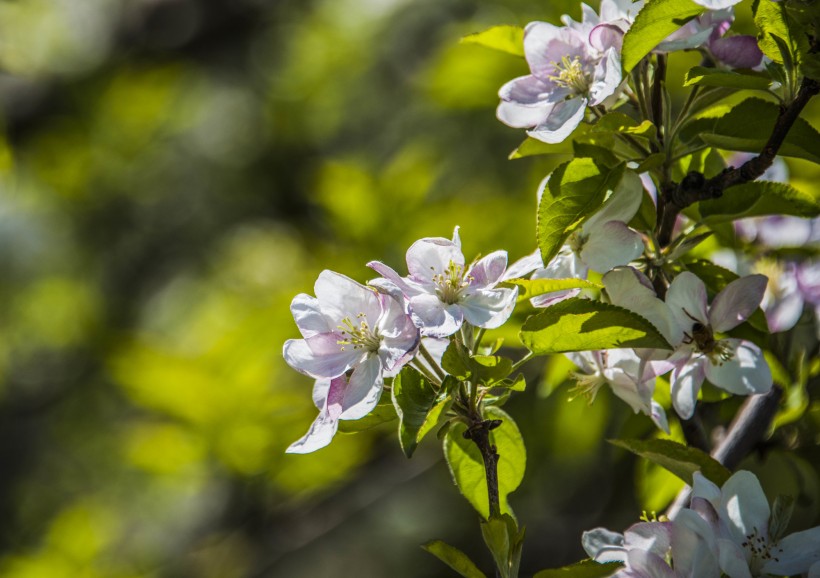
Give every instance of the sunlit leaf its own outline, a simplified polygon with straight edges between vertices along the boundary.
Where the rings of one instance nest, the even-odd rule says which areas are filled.
[[[619,562],[601,564],[593,560],[585,560],[577,563],[559,568],[543,570],[536,573],[532,578],[605,578],[611,576],[624,566]]]
[[[419,432],[424,425],[428,415],[435,405],[437,393],[434,387],[422,377],[420,373],[414,369],[406,366],[394,379],[392,389],[392,399],[400,419],[399,428],[399,438],[402,449],[408,458],[412,457],[419,440]],[[428,426],[427,431],[434,426]]]
[[[529,318],[522,327],[521,338],[526,347],[535,354],[539,354],[632,347],[671,349],[670,345],[651,323],[633,312],[610,304],[577,298],[562,301],[547,308],[542,312]]]
[[[461,43],[476,44],[492,49],[518,56],[524,56],[523,40],[524,30],[520,27],[508,25],[499,25],[478,33],[471,34],[461,38]]]
[[[696,66],[688,71],[685,78],[684,86],[700,86],[723,87],[735,89],[761,90],[768,91],[771,85],[771,79],[759,73],[740,72],[713,68],[708,68],[700,66]]]
[[[708,479],[719,486],[724,484],[731,474],[728,469],[706,453],[694,447],[688,447],[675,441],[664,439],[640,440],[636,439],[624,440],[608,440],[615,445],[660,465],[690,485],[693,485],[693,474],[698,470]]]
[[[630,71],[665,38],[680,28],[690,20],[703,12],[705,8],[690,0],[649,0],[637,15],[633,24],[624,37],[622,51],[622,67],[625,73]]]
[[[720,198],[699,202],[700,214],[711,221],[732,220],[754,216],[775,215],[779,214],[810,218],[820,215],[820,201],[815,196],[797,189],[785,183],[760,181],[755,181],[726,188]]]
[[[422,545],[423,549],[437,557],[464,578],[486,578],[486,575],[480,571],[467,555],[460,550],[439,540],[434,540]]]
[[[514,286],[519,288],[518,300],[523,301],[534,297],[553,292],[577,288],[588,289],[601,289],[602,285],[582,279],[575,278],[565,279],[514,279],[503,282],[502,286]]]

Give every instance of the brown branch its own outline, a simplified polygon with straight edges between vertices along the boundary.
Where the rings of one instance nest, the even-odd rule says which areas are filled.
[[[490,431],[501,425],[501,420],[481,420],[472,424],[463,434],[465,438],[473,441],[481,453],[484,463],[488,494],[489,518],[500,516],[500,507],[498,477],[497,469],[499,457],[496,446],[492,445],[490,438]]]
[[[782,106],[769,138],[761,153],[737,168],[731,167],[711,179],[706,179],[702,173],[692,171],[679,183],[663,189],[662,193],[663,199],[662,208],[659,220],[658,241],[663,246],[668,245],[671,239],[675,221],[680,211],[699,201],[719,198],[728,187],[752,181],[761,176],[771,165],[790,130],[812,97],[820,93],[820,82],[804,76],[795,99],[788,106]]]
[[[764,394],[753,395],[746,400],[731,424],[728,433],[712,454],[715,459],[731,470],[733,470],[764,436],[770,427],[784,390],[777,385],[773,385],[770,391]]]

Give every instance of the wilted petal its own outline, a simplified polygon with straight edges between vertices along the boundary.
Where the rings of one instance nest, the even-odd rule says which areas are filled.
[[[503,289],[483,289],[475,291],[464,298],[460,304],[463,311],[464,318],[471,324],[477,327],[488,329],[494,329],[504,324],[513,312],[518,292],[517,288],[511,289]]]
[[[705,326],[709,324],[709,318],[707,312],[707,296],[705,284],[693,273],[686,271],[674,278],[667,291],[666,302],[670,307],[673,315],[680,326],[686,330],[692,327],[694,323],[698,322]]]
[[[408,270],[412,278],[419,282],[432,284],[433,276],[445,272],[451,263],[458,266],[464,266],[464,257],[459,247],[449,239],[441,238],[425,238],[415,242],[408,250],[406,257]]]
[[[467,276],[470,280],[470,285],[474,287],[485,287],[495,285],[503,276],[506,268],[507,260],[507,251],[496,251],[477,261],[468,272]]]
[[[673,405],[680,418],[687,419],[691,418],[694,412],[698,394],[705,378],[704,365],[704,357],[699,357],[688,362],[678,369],[673,372],[671,382],[671,392]]]
[[[728,284],[715,298],[709,310],[709,321],[714,331],[724,332],[732,329],[747,319],[754,313],[762,300],[768,280],[764,275],[749,275],[737,279]]]
[[[717,38],[709,43],[709,49],[716,58],[723,63],[733,68],[753,68],[757,66],[761,63],[763,55],[758,46],[757,40],[754,36],[746,35],[737,35],[732,37]]]
[[[560,102],[554,106],[545,120],[527,133],[534,138],[550,144],[563,142],[577,127],[584,118],[587,102],[586,97],[576,97]]]
[[[370,413],[377,404],[380,398],[383,386],[383,379],[381,373],[381,365],[378,355],[371,354],[355,368],[350,377],[341,402],[342,410],[339,418],[350,420],[360,419]]]
[[[461,327],[463,320],[463,313],[459,305],[446,305],[433,294],[421,294],[410,299],[409,303],[412,317],[414,322],[422,331],[423,335],[434,337],[445,337],[451,335]]]
[[[641,236],[621,221],[610,221],[591,231],[587,240],[583,245],[580,256],[582,261],[595,271],[601,273],[605,273],[617,266],[625,265],[637,258],[643,253],[644,247]]]
[[[767,539],[770,510],[768,501],[756,476],[748,471],[741,470],[733,474],[722,487],[720,504],[718,511],[720,517],[727,525],[732,538],[737,544],[746,541],[747,537],[753,534]]]
[[[771,388],[773,381],[771,371],[759,348],[751,342],[733,338],[719,340],[719,345],[724,344],[734,350],[734,354],[729,360],[718,363],[708,362],[705,366],[706,377],[715,385],[731,393],[739,395],[747,395],[766,392]]]

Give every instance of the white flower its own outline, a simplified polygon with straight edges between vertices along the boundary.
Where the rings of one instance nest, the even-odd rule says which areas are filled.
[[[283,355],[287,363],[296,370],[318,379],[314,388],[314,398],[321,411],[307,435],[286,450],[292,453],[306,453],[327,445],[336,431],[338,419],[359,419],[368,413],[378,401],[382,390],[385,372],[394,372],[412,359],[420,339],[419,333],[399,302],[391,297],[364,286],[341,274],[326,270],[319,275],[315,285],[316,298],[304,294],[296,295],[291,305],[291,312],[304,339],[290,339],[283,346]]]
[[[502,279],[507,265],[507,252],[498,250],[466,267],[457,226],[452,241],[444,238],[425,238],[415,242],[407,251],[406,259],[409,276],[401,277],[395,270],[376,260],[367,265],[382,275],[402,293],[407,308],[414,322],[425,336],[444,337],[455,333],[465,321],[476,327],[490,329],[499,327],[509,318],[515,305],[518,289],[494,288]]]
[[[731,578],[753,578],[771,575],[788,576],[815,570],[820,560],[820,526],[783,537],[770,535],[770,510],[768,502],[757,478],[750,472],[738,471],[720,488],[705,478],[699,472],[695,472],[691,506],[710,524],[717,539],[721,569]]]
[[[684,339],[669,361],[675,365],[671,381],[673,405],[680,416],[688,420],[693,414],[698,393],[706,377],[714,385],[739,396],[767,392],[772,386],[772,374],[759,348],[750,341],[733,338],[715,338],[715,332],[724,332],[732,329],[747,319],[759,305],[765,291],[767,280],[764,275],[752,275],[740,278],[727,285],[715,298],[708,308],[705,284],[691,272],[683,272],[674,279],[667,292],[666,301],[675,319],[684,332]]]

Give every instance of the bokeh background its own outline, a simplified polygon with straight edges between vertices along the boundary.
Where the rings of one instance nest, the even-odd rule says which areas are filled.
[[[329,267],[363,281],[373,276],[363,263],[378,258],[401,270],[406,247],[422,236],[449,236],[459,224],[467,257],[504,247],[515,260],[534,249],[535,186],[561,158],[506,159],[524,135],[494,120],[497,87],[527,70],[521,59],[457,42],[460,37],[498,23],[517,24],[581,14],[575,2],[516,0],[2,0],[0,12],[0,578],[450,576],[449,570],[418,546],[436,537],[462,548],[488,569],[475,514],[453,485],[434,435],[407,461],[396,444],[395,422],[358,434],[339,434],[330,447],[306,457],[283,454],[315,418],[310,380],[289,369],[281,359],[282,342],[298,335],[287,307],[295,293],[310,292],[317,272]],[[507,404],[523,431],[530,456],[524,483],[510,500],[528,534],[523,563],[525,574],[581,559],[580,531],[600,524],[622,529],[675,493],[678,484],[654,469],[636,486],[636,471],[647,468],[602,440],[649,434],[652,424],[603,392],[593,405],[567,401],[564,364],[532,367],[530,389]],[[799,523],[812,524],[818,515],[817,459],[772,453],[763,458],[803,499]],[[516,356],[514,331],[508,333],[509,354]],[[696,62],[683,56],[673,74]]]

